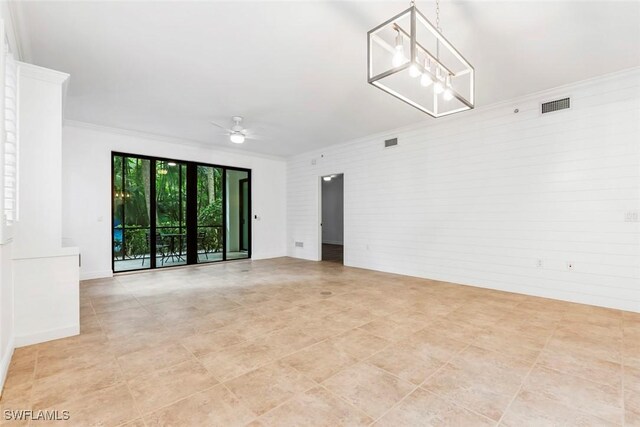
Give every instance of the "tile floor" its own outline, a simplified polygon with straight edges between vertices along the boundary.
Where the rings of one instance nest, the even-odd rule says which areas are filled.
[[[345,267],[332,263],[319,263],[283,258],[263,261],[247,261],[118,276],[114,279],[87,281],[81,284],[81,335],[16,350],[0,405],[3,416],[6,409],[53,409],[70,411],[71,420],[60,425],[141,426],[230,426],[369,425],[400,426],[423,425],[481,426],[580,425],[585,426],[640,425],[640,315],[507,293]],[[40,420],[30,425],[45,426]]]

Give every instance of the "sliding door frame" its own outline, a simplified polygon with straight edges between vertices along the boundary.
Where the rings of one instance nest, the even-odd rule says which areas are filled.
[[[140,271],[200,264],[198,263],[197,242],[197,170],[198,166],[217,168],[222,171],[222,259],[217,261],[210,261],[210,263],[251,259],[252,253],[252,213],[251,209],[252,201],[252,169],[170,158],[135,154],[116,151],[111,151],[111,227],[110,231],[111,259],[112,273]],[[124,173],[124,158],[135,158],[149,160],[150,178],[149,244],[150,267],[117,271],[115,269],[114,245],[115,215],[115,186],[114,157],[123,157],[123,185],[126,185]],[[162,267],[156,266],[156,236],[157,228],[155,211],[157,207],[156,192],[156,161],[184,163],[186,170],[186,231],[187,243],[186,264]],[[247,173],[249,210],[248,241],[247,258],[227,259],[227,174],[229,170]],[[123,232],[122,242],[124,251],[124,237],[126,226],[123,221]],[[125,208],[123,204],[123,220]]]

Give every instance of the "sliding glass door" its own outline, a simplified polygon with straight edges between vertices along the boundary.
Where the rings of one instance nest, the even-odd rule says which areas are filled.
[[[236,168],[118,153],[112,153],[112,262],[114,272],[126,271],[249,258],[251,251],[251,189],[250,170]]]
[[[223,193],[222,189],[223,173],[223,169],[217,167],[197,165],[197,244],[198,262],[204,262],[219,261],[223,259],[223,252],[224,236],[223,230],[224,224],[222,211],[223,201]]]
[[[112,246],[114,271],[150,268],[150,242],[151,182],[150,160],[127,156],[113,156],[113,191],[112,195],[113,217]]]
[[[155,220],[156,266],[164,266],[165,262],[169,265],[183,265],[187,263],[186,253],[187,243],[187,232],[186,215],[187,207],[186,164],[182,162],[162,160],[155,160],[155,192],[156,196],[155,211]]]
[[[250,222],[249,215],[248,190],[248,172],[237,170],[226,170],[226,192],[227,196],[226,201],[227,233],[226,246],[225,248],[227,259],[237,259],[248,258],[248,226]]]

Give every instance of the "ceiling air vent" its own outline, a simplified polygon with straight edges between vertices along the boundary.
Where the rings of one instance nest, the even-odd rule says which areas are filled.
[[[541,113],[544,114],[562,110],[570,108],[570,98],[566,96],[566,98],[545,102],[541,104]]]
[[[391,139],[385,140],[385,148],[393,147],[394,146],[398,145],[398,138],[395,138]]]

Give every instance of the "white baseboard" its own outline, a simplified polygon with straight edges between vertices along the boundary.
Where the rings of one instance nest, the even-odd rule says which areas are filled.
[[[9,367],[14,350],[14,339],[15,338],[11,337],[8,342],[6,352],[1,361],[0,362],[0,396],[1,396],[5,381],[7,377]]]
[[[80,280],[87,280],[103,278],[109,278],[113,277],[113,272],[110,270],[106,271],[102,271],[82,272],[80,274]]]
[[[72,326],[44,331],[33,334],[18,336],[15,337],[14,343],[16,348],[45,342],[77,335],[81,332],[79,323]]]

